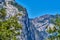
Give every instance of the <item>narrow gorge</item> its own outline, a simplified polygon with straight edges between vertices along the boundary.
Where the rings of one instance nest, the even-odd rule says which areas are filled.
[[[7,16],[6,14],[6,19],[8,19],[8,18],[17,14],[22,14],[22,16],[18,16],[18,20],[20,24],[21,22],[22,26],[22,30],[20,31],[21,33],[22,34],[16,37],[20,40],[45,40],[45,39],[49,37],[47,36],[51,36],[47,33],[49,32],[46,32],[47,26],[50,26],[48,27],[53,26],[55,25],[51,22],[51,19],[55,19],[56,17],[56,15],[48,15],[48,14],[38,17],[37,17],[33,19],[29,18],[28,15],[26,8],[23,7],[17,3],[16,2],[15,0],[0,0],[0,9],[5,8],[6,10]],[[56,35],[57,35],[57,33],[53,34]]]

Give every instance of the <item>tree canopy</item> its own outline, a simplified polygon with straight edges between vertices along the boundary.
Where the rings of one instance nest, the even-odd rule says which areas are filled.
[[[17,16],[12,16],[6,20],[2,21],[0,21],[0,40],[19,40],[15,37],[18,35],[20,35],[20,30],[22,29],[22,25],[19,23],[18,22]],[[6,12],[5,8],[4,8],[0,10],[0,19],[4,18],[4,20],[6,16]],[[21,16],[21,15],[20,14],[20,16]]]

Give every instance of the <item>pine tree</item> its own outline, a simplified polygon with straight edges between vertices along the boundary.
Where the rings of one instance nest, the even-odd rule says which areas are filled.
[[[0,40],[19,40],[15,37],[19,35],[20,35],[20,31],[22,28],[22,26],[19,22],[18,24],[18,19],[17,18],[18,14],[7,19],[8,20],[5,19],[6,15],[6,11],[5,8],[2,8],[0,11],[0,20],[1,20],[3,21],[0,21]],[[21,15],[20,14],[20,16],[21,16]],[[4,19],[4,22],[3,20]]]
[[[52,22],[55,24],[54,31],[50,30],[52,29],[50,27],[49,30],[46,31],[49,33],[51,33],[58,32],[57,36],[53,36],[53,39],[52,37],[48,39],[51,40],[60,40],[60,18],[59,14],[56,14],[56,19],[54,20],[53,18]],[[58,28],[58,29],[57,30],[57,28]]]

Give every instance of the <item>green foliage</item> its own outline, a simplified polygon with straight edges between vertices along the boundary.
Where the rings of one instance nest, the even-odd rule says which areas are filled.
[[[49,34],[53,34],[53,33],[57,32],[57,30],[55,26],[53,27],[46,28],[48,29],[46,30]],[[47,38],[46,40],[55,40],[56,36],[55,36],[51,35],[53,36]]]
[[[58,34],[58,37],[60,37],[60,34]]]
[[[0,11],[0,18],[4,18],[6,16],[6,12],[5,8],[2,8]]]
[[[50,27],[49,28],[47,31],[48,33],[52,33],[52,31]]]
[[[54,26],[52,30],[50,26],[49,29],[47,31],[49,34],[52,33],[56,32],[56,28]]]
[[[49,30],[46,32],[51,33],[58,32],[58,35],[54,37],[48,39],[51,40],[56,40],[54,39],[59,40],[60,40],[60,18],[59,14],[56,14],[56,19],[54,21],[54,18],[52,22],[55,24],[55,28],[54,29],[56,30],[52,31],[50,27]],[[58,28],[57,30],[55,29]]]
[[[22,29],[22,25],[19,23],[18,22],[17,16],[19,15],[15,16],[17,15],[13,16],[4,21],[0,21],[0,40],[19,40],[15,37],[19,35],[20,35],[20,30]],[[1,16],[0,19],[1,19],[1,17],[3,18],[5,18],[6,14],[6,10],[4,8],[0,10],[0,14],[1,12],[0,16]]]
[[[57,16],[56,21],[55,19],[55,24],[59,26],[60,26],[60,17]]]

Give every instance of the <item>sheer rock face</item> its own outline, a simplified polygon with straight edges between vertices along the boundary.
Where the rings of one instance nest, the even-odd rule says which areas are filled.
[[[5,0],[5,2],[11,1],[15,1],[13,0]]]
[[[46,32],[47,26],[52,27],[50,26],[55,26],[51,23],[51,19],[55,19],[56,17],[53,15],[44,15],[39,17],[32,19],[34,20],[31,20],[32,25],[30,26],[33,32],[33,30],[35,31],[33,33],[35,34],[30,33],[33,35],[34,35],[34,40],[43,40],[47,38],[49,34]],[[33,38],[31,39],[33,40]]]
[[[3,3],[5,2],[6,3],[6,5],[3,5],[3,8],[5,8],[6,9],[6,13],[8,14],[6,15],[6,19],[8,19],[9,17],[16,15],[16,14],[22,14],[22,16],[18,16],[17,18],[18,18],[18,22],[22,24],[23,29],[21,30],[22,34],[18,36],[17,37],[19,40],[27,40],[27,34],[28,34],[28,30],[27,29],[28,29],[28,15],[26,9],[19,5],[16,2],[11,1],[10,2],[6,0],[6,1],[4,1]],[[21,10],[18,10],[18,8],[21,8]],[[12,3],[14,3],[12,4]],[[12,2],[12,3],[11,2]],[[17,4],[17,5],[16,5]]]
[[[7,4],[5,6],[3,5],[4,8],[6,8],[6,14],[7,12],[6,19],[8,19],[10,17],[15,15],[19,13],[23,15],[22,16],[18,16],[18,20],[19,18],[18,22],[22,24],[22,26],[21,35],[20,35],[16,37],[20,40],[44,40],[48,35],[46,31],[44,30],[46,30],[46,26],[50,24],[50,20],[51,18],[55,18],[55,16],[51,15],[46,15],[32,19],[29,19],[28,16],[27,12],[25,8],[19,5],[14,1],[14,2],[10,0],[10,2],[7,1],[9,0],[5,0],[3,3],[5,2]],[[1,6],[0,5],[0,7],[1,7]]]
[[[4,4],[4,0],[0,0],[0,10],[2,8]]]

